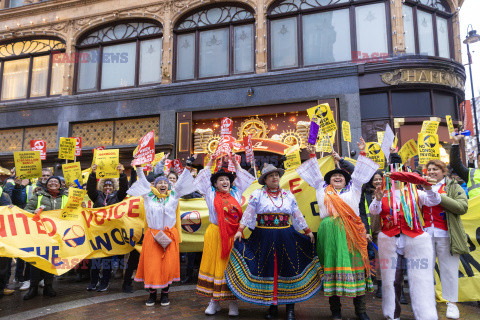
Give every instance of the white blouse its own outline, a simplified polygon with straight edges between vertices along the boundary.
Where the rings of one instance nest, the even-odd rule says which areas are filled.
[[[205,198],[209,212],[209,221],[217,226],[218,224],[217,214],[214,206],[215,190],[211,183],[210,179],[212,175],[211,172],[211,167],[207,166],[199,172],[197,176],[194,181],[195,189],[205,196]],[[241,202],[242,195],[247,188],[255,181],[255,178],[243,169],[236,170],[236,178],[234,181],[234,186],[232,186],[230,193],[238,202],[241,206],[242,200]]]
[[[282,189],[280,195],[275,199],[269,196],[265,186],[263,188],[255,190],[251,195],[246,209],[240,223],[251,229],[255,229],[257,214],[271,214],[269,213],[287,214],[291,216],[292,225],[297,231],[306,229],[308,226],[298,206],[295,196],[290,191]]]
[[[380,166],[365,156],[360,155],[357,160],[356,166],[351,178],[351,180],[347,186],[339,192],[339,195],[353,210],[359,217],[359,204],[362,192],[362,185],[368,182]],[[303,163],[300,167],[299,166],[296,170],[302,179],[306,181],[310,186],[316,189],[316,194],[320,217],[322,219],[329,216],[324,203],[325,195],[325,190],[328,185],[324,180],[323,176],[320,170],[318,162],[316,158],[313,158]]]
[[[136,171],[138,179],[130,188],[127,193],[132,196],[142,196],[144,200],[145,213],[148,227],[152,229],[162,230],[166,227],[171,228],[175,226],[176,220],[176,211],[180,197],[193,192],[196,190],[193,183],[194,180],[189,170],[184,170],[180,176],[175,186],[168,197],[164,198],[157,198],[151,190],[151,185],[146,178],[142,168],[138,167]]]

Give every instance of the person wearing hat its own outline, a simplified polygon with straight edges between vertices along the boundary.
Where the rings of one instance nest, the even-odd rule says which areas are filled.
[[[65,206],[68,198],[67,192],[61,188],[61,179],[57,176],[51,176],[46,182],[46,189],[40,189],[28,202],[25,208],[26,211],[36,214],[43,208],[43,211],[47,211],[61,209]],[[23,298],[24,300],[28,300],[38,295],[38,287],[41,280],[44,280],[43,296],[53,297],[57,295],[53,288],[53,281],[54,275],[45,271],[39,269],[32,265],[31,268],[31,279],[29,291],[27,293]]]
[[[405,177],[404,181],[422,185],[424,190],[418,190],[411,184],[400,185],[398,181],[393,182],[392,190],[382,190],[382,187],[377,187],[374,194],[374,198],[369,207],[371,215],[380,215],[381,223],[381,231],[378,236],[378,251],[380,259],[382,278],[382,307],[384,316],[389,319],[400,319],[401,308],[400,301],[403,279],[403,269],[407,268],[410,295],[413,312],[416,320],[434,320],[438,319],[436,308],[433,270],[435,263],[431,236],[424,229],[424,220],[421,210],[425,207],[434,207],[440,204],[442,199],[439,193],[433,189],[429,182],[413,172],[402,172],[402,158],[394,152],[390,156],[390,162],[396,169],[383,175],[396,180],[398,176]],[[412,203],[412,196],[417,200]],[[402,266],[402,259],[406,262]]]
[[[149,290],[150,295],[146,303],[147,306],[154,306],[157,298],[157,289],[161,289],[161,297],[160,302],[162,306],[168,306],[170,302],[168,297],[169,285],[176,281],[180,281],[179,243],[181,242],[181,220],[178,205],[180,197],[194,191],[193,178],[188,170],[184,170],[174,188],[170,191],[170,184],[166,176],[160,176],[155,179],[153,186],[148,182],[142,168],[138,167],[136,171],[138,179],[129,189],[127,193],[132,196],[142,196],[144,200],[145,213],[147,226],[135,278],[136,282],[144,282],[144,287]],[[154,238],[161,230],[173,241],[165,248],[157,242]]]
[[[234,157],[230,157],[235,167],[236,174],[223,167],[212,175],[211,168],[213,156],[203,170],[199,172],[195,180],[195,184],[199,193],[204,194],[209,212],[210,223],[205,233],[203,252],[199,272],[197,286],[197,293],[211,298],[208,306],[204,312],[208,315],[213,315],[221,309],[219,302],[229,300],[229,316],[238,316],[238,308],[235,297],[229,289],[225,279],[225,271],[233,244],[233,238],[238,227],[242,214],[241,201],[243,192],[254,182],[255,178],[242,168]]]
[[[334,319],[341,319],[341,307],[340,296],[352,297],[357,318],[362,320],[369,319],[366,312],[365,293],[372,290],[372,282],[370,276],[370,264],[367,249],[367,235],[365,227],[360,217],[359,208],[363,184],[367,183],[378,169],[379,165],[366,157],[365,148],[365,142],[362,137],[358,145],[361,152],[352,175],[341,169],[337,168],[328,172],[324,178],[320,170],[313,145],[308,147],[312,158],[296,169],[302,179],[315,188],[321,221],[319,227],[317,235],[317,250],[319,259],[324,271],[324,294],[329,297],[330,310]]]
[[[235,242],[227,269],[226,274],[227,283],[232,292],[241,300],[270,307],[265,319],[272,319],[278,316],[278,305],[285,304],[287,312],[287,320],[295,319],[294,304],[310,299],[319,291],[322,276],[320,264],[314,248],[314,237],[299,208],[295,197],[289,190],[285,190],[280,187],[280,180],[285,171],[270,164],[266,164],[258,181],[263,187],[253,191],[235,237]],[[247,240],[242,239],[244,227],[254,230]],[[302,229],[304,234],[299,233]]]

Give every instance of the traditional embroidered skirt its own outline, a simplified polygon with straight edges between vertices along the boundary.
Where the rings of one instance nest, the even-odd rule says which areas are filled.
[[[321,220],[317,235],[317,250],[319,259],[324,271],[324,292],[326,296],[342,296],[353,297],[360,296],[373,289],[371,278],[366,279],[366,274],[361,255],[358,251],[353,255],[349,253],[345,230],[342,222],[340,218],[327,217]]]
[[[322,274],[318,258],[315,253],[315,248],[308,237],[299,233],[291,225],[280,227],[256,226],[249,239],[235,242],[226,271],[227,284],[234,294],[240,299],[247,302],[263,305],[282,304],[291,304],[307,300],[316,294],[320,289]]]
[[[225,275],[225,270],[229,259],[221,259],[221,252],[222,249],[219,228],[217,225],[211,223],[207,228],[204,238],[204,245],[202,258],[199,273],[196,292],[202,295],[213,298],[215,300],[232,300],[236,299],[226,284]]]
[[[177,229],[173,227],[174,228],[162,230],[172,239],[172,241],[165,251],[162,246],[155,241],[152,232],[155,236],[158,232],[158,230],[147,228],[144,238],[137,271],[135,277],[135,281],[140,282],[144,282],[144,287],[153,289],[164,288],[171,284],[174,281],[180,281],[180,269],[179,246],[179,237]]]

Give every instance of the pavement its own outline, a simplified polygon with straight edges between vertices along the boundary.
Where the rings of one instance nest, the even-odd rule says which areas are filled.
[[[64,319],[68,320],[93,319],[141,319],[150,318],[175,320],[180,319],[188,320],[193,319],[228,319],[228,302],[220,303],[223,309],[214,316],[207,316],[203,313],[208,303],[208,299],[195,293],[195,285],[183,285],[177,284],[171,287],[169,297],[171,301],[170,306],[163,307],[158,303],[153,307],[144,306],[149,294],[142,288],[142,284],[134,283],[134,293],[126,294],[121,291],[122,279],[112,279],[108,292],[87,292],[88,281],[76,282],[73,277],[68,275],[61,278],[56,278],[54,284],[57,296],[53,298],[43,297],[39,288],[39,296],[29,301],[24,301],[22,298],[26,291],[22,292],[16,290],[15,295],[3,297],[0,301],[0,319]],[[307,319],[332,319],[327,298],[321,292],[308,301],[295,305],[296,318],[300,320]],[[267,308],[262,306],[239,302],[239,319],[262,319]],[[462,320],[480,320],[480,309],[477,303],[458,303]],[[367,294],[367,312],[372,320],[384,319],[381,309],[381,299],[375,298],[373,294]],[[350,298],[342,298],[342,311],[343,319],[355,319],[353,304]],[[410,305],[404,305],[402,309],[401,320],[414,319]],[[439,314],[439,319],[445,319],[446,305],[438,303],[437,307]],[[281,305],[279,319],[283,319],[285,315],[285,308]]]

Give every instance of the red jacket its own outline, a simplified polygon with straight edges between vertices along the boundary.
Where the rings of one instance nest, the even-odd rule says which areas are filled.
[[[381,231],[388,236],[392,237],[402,233],[412,238],[414,238],[419,235],[423,234],[424,231],[422,230],[421,226],[417,221],[417,224],[413,223],[413,228],[410,228],[405,219],[403,212],[402,206],[397,206],[397,223],[395,223],[393,213],[391,213],[388,198],[384,196],[382,199],[382,210],[380,214],[381,222]]]

